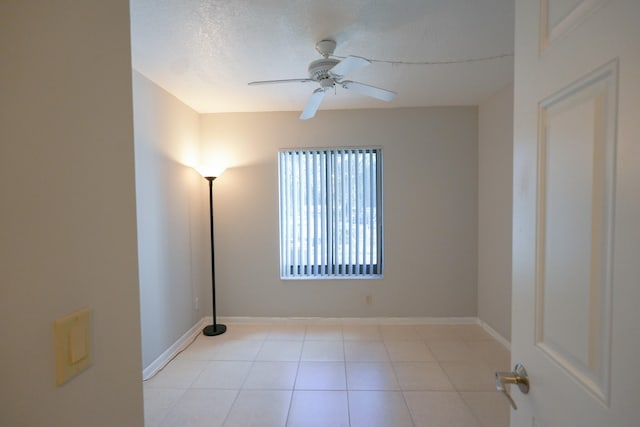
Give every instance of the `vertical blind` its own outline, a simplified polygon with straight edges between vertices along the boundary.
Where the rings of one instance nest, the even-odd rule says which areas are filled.
[[[354,148],[349,149],[293,150],[280,150],[279,156],[280,240],[280,270],[282,278],[378,277],[382,275],[382,150],[374,148]]]

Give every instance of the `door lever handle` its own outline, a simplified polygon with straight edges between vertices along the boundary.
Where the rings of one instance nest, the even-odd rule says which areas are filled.
[[[511,396],[507,387],[508,384],[516,384],[522,393],[527,394],[529,391],[529,380],[525,367],[518,363],[514,366],[514,371],[510,372],[495,372],[496,389],[501,392],[506,396],[514,410],[517,410],[517,406]]]

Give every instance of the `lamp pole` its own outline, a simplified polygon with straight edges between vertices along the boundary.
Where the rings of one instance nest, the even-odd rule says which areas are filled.
[[[206,176],[205,178],[209,183],[209,187],[210,227],[211,255],[212,288],[212,306],[213,324],[206,326],[203,330],[204,335],[211,336],[215,336],[220,335],[226,332],[226,325],[217,323],[216,312],[216,302],[215,279],[214,245],[214,227],[213,204],[213,181],[217,178],[214,176]]]

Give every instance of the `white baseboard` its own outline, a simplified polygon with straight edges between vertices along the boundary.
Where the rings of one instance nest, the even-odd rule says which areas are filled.
[[[212,318],[210,316],[208,321],[206,317],[202,319],[186,332],[172,345],[145,368],[143,370],[143,381],[150,379],[175,357],[178,354],[183,350],[200,334],[202,329],[206,324],[210,323]]]
[[[479,320],[475,317],[383,317],[349,318],[301,317],[260,317],[238,316],[228,316],[218,318],[219,323],[293,323],[316,324],[340,324],[359,325],[357,324],[372,325],[384,324],[387,325],[417,325],[440,324],[479,324]],[[209,317],[207,321],[211,322],[213,318]]]
[[[511,351],[511,348],[510,341],[505,338],[485,322],[479,319],[478,320],[478,324],[488,333],[501,344],[509,351]]]

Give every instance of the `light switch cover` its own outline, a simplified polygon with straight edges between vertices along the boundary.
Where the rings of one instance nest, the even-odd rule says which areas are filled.
[[[92,359],[91,350],[91,329],[90,312],[89,308],[84,308],[61,318],[56,320],[54,324],[55,349],[56,359],[56,383],[59,387],[81,372],[87,369],[91,364]]]

